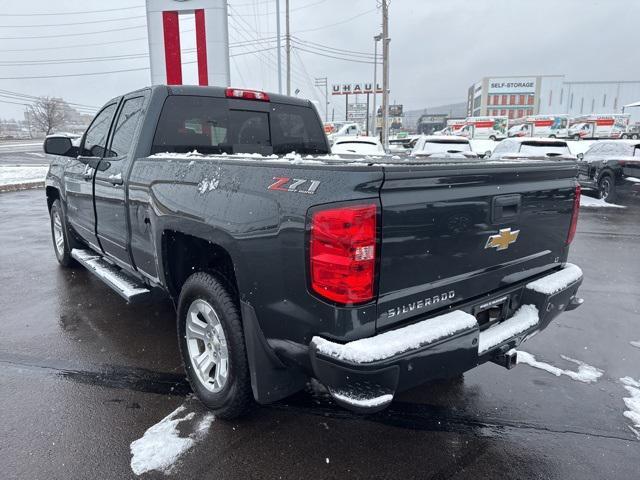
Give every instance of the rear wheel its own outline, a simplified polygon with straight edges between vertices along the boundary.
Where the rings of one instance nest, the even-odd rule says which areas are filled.
[[[551,134],[550,136],[549,134],[549,138],[555,139],[556,137],[556,135],[555,134]]]
[[[624,132],[621,136],[622,139],[627,139],[628,137],[629,136],[625,133]]]
[[[249,371],[241,319],[237,304],[231,294],[213,275],[199,271],[188,278],[181,291],[178,309],[178,330],[180,349],[190,383],[198,398],[220,418],[229,419],[238,417],[245,413],[253,402]]]
[[[609,203],[614,203],[617,197],[616,187],[612,176],[608,174],[603,174],[598,183],[600,198]]]
[[[77,243],[67,227],[66,221],[60,200],[56,199],[53,203],[50,209],[50,220],[52,237],[55,255],[60,265],[64,267],[70,267],[75,263],[71,255],[71,250],[77,247]]]
[[[577,141],[579,141],[583,138],[579,137],[581,136],[577,134],[573,136],[573,139]]]
[[[631,135],[632,140],[633,139],[637,139],[639,138],[638,134],[635,133]]]

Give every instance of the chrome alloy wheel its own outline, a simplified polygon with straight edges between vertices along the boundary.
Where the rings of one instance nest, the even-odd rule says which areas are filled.
[[[54,245],[59,258],[64,255],[64,236],[62,227],[62,223],[58,209],[54,209],[53,214],[53,231]]]
[[[209,303],[201,299],[196,299],[191,304],[186,316],[186,340],[191,366],[200,383],[208,390],[215,393],[220,392],[226,384],[229,372],[229,358],[227,342],[222,325],[216,312]]]

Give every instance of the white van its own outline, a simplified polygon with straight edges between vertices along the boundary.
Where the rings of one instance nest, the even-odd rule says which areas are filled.
[[[470,139],[484,139],[495,140],[507,138],[508,124],[508,117],[504,116],[485,116],[481,117],[468,117],[465,121],[465,125],[454,134]]]
[[[521,121],[519,121],[509,129],[509,137],[536,137],[559,138],[564,138],[568,137],[569,119],[569,115],[535,115],[526,117]]]
[[[568,134],[569,138],[576,140],[591,139],[616,139],[621,138],[623,134],[627,133],[630,117],[630,115],[620,114],[610,114],[608,115],[592,115],[576,118],[570,127]]]

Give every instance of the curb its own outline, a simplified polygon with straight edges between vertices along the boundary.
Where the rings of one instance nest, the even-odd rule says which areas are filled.
[[[0,193],[13,192],[17,191],[33,189],[44,188],[45,184],[44,180],[39,182],[29,182],[16,184],[6,185],[0,185]]]

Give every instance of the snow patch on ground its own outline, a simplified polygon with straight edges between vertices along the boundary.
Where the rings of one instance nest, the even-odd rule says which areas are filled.
[[[523,305],[516,311],[512,317],[484,331],[480,332],[479,341],[479,353],[481,354],[497,346],[503,342],[519,334],[524,332],[537,325],[539,320],[537,307],[530,305]]]
[[[130,448],[132,456],[131,467],[134,474],[139,475],[154,470],[160,471],[166,474],[170,473],[178,459],[204,437],[214,421],[214,414],[206,413],[195,425],[195,430],[187,436],[182,436],[178,429],[180,423],[195,420],[196,412],[186,412],[186,406],[182,405],[158,423],[147,429],[142,438],[138,439],[131,443]]]
[[[640,348],[640,341],[630,341],[630,344],[635,347]]]
[[[44,182],[48,169],[48,165],[14,165],[12,166],[0,166],[0,186],[14,185],[26,183],[33,183]]]
[[[517,355],[517,364],[523,363],[548,372],[556,376],[564,375],[575,380],[585,383],[594,383],[603,375],[603,371],[597,368],[578,360],[562,355],[560,356],[565,360],[574,363],[579,366],[577,371],[561,369],[550,364],[536,360],[535,356],[525,351],[518,350]]]
[[[567,263],[561,271],[548,275],[526,285],[526,288],[543,294],[550,295],[562,290],[582,277],[583,273],[579,267],[573,264]]]
[[[600,199],[593,198],[586,195],[581,195],[580,202],[580,207],[593,208],[627,208],[624,206],[605,202],[604,200]]]
[[[639,441],[640,439],[640,382],[630,377],[624,377],[619,380],[624,384],[624,388],[632,395],[623,399],[625,404],[628,409],[622,414],[632,421],[634,425],[629,427]]]
[[[410,350],[416,349],[422,346],[471,328],[477,326],[477,321],[472,315],[457,310],[446,314],[395,330],[371,337],[354,341],[344,344],[338,344],[316,336],[312,340],[320,353],[342,360],[358,363],[366,363],[388,358]]]

